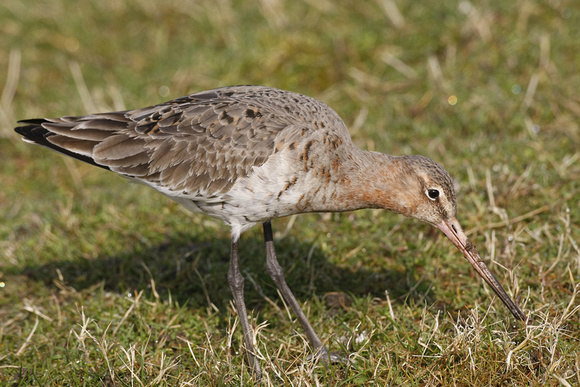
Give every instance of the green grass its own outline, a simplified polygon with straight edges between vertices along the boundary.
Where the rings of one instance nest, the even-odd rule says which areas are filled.
[[[307,359],[311,351],[299,325],[280,299],[266,272],[261,230],[256,228],[242,236],[241,255],[246,291],[267,385],[406,385],[413,386],[580,385],[580,106],[579,5],[574,1],[483,2],[323,1],[183,1],[7,1],[0,6],[0,179],[0,385],[110,385],[238,385],[250,383],[239,326],[226,279],[229,255],[229,229],[215,220],[185,212],[160,194],[109,173],[21,142],[12,130],[16,120],[41,116],[79,115],[99,111],[140,107],[214,87],[238,84],[261,84],[297,91],[320,99],[339,111],[359,147],[395,154],[422,154],[442,163],[458,182],[459,219],[504,287],[517,298],[531,319],[527,327],[517,324],[450,242],[426,225],[378,210],[339,214],[312,214],[274,221],[279,257],[290,285],[319,334],[334,351],[347,353],[352,363],[326,368]],[[350,301],[336,308],[330,301],[334,292],[345,293]],[[382,6],[395,3],[403,19]]]

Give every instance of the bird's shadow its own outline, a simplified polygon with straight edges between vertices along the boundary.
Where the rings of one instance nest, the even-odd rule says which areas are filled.
[[[102,284],[107,291],[131,294],[144,289],[151,293],[155,290],[161,299],[172,299],[192,309],[208,306],[211,302],[219,311],[225,311],[232,297],[227,280],[230,256],[230,240],[209,235],[192,238],[186,235],[170,235],[161,243],[154,245],[136,245],[123,253],[71,260],[56,260],[43,264],[26,266],[14,274],[23,275],[30,280],[42,282],[49,287],[55,286],[60,281],[78,291],[93,288]],[[327,260],[323,251],[311,243],[303,243],[293,238],[284,238],[276,243],[279,262],[285,271],[287,281],[298,300],[303,301],[335,292],[344,292],[355,297],[374,297],[385,298],[386,289],[395,303],[416,302],[433,302],[429,298],[429,283],[416,280],[411,267],[403,271],[374,271],[363,267],[355,269],[334,264]],[[267,302],[266,297],[272,300],[279,300],[274,283],[266,273],[264,240],[257,235],[243,236],[240,242],[240,267],[246,280],[245,291],[246,304],[249,309],[258,310]]]

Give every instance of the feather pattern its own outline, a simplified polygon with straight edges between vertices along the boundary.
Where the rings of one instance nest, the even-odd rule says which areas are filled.
[[[275,154],[286,148],[297,158],[292,163],[304,163],[309,156],[313,162],[315,156],[303,152],[300,156],[298,148],[310,136],[322,140],[350,139],[349,133],[341,119],[331,108],[319,101],[303,95],[267,87],[255,86],[233,86],[196,93],[157,105],[135,110],[112,112],[76,117],[68,116],[55,119],[36,119],[20,121],[23,125],[16,129],[25,139],[147,184],[170,196],[184,196],[203,202],[215,202],[224,197],[238,183],[252,175],[255,169],[264,165]],[[280,177],[285,182],[295,177]]]

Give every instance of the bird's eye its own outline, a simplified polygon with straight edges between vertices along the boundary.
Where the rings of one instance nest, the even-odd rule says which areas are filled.
[[[440,194],[439,190],[435,189],[428,189],[427,192],[428,197],[432,200],[436,200],[439,196]]]

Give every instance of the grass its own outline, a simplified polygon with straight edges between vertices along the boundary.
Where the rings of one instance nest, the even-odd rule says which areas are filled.
[[[243,340],[226,281],[230,238],[226,227],[207,217],[188,214],[163,196],[98,169],[22,143],[12,130],[16,120],[41,116],[79,115],[99,111],[140,107],[214,87],[237,84],[263,84],[304,93],[322,100],[340,112],[359,147],[395,154],[423,154],[442,163],[458,182],[459,219],[504,287],[519,300],[531,319],[527,326],[518,325],[450,243],[428,226],[381,211],[371,210],[340,214],[313,214],[275,221],[278,255],[291,286],[319,334],[334,351],[347,353],[352,363],[328,368],[307,361],[311,350],[302,331],[265,274],[264,255],[259,227],[243,235],[241,246],[246,295],[267,385],[406,385],[413,386],[580,385],[580,160],[580,58],[577,53],[580,8],[575,1],[482,2],[443,1],[427,4],[396,1],[183,1],[5,1],[0,8],[0,108],[0,385],[40,385],[243,385],[251,382],[242,347]]]

